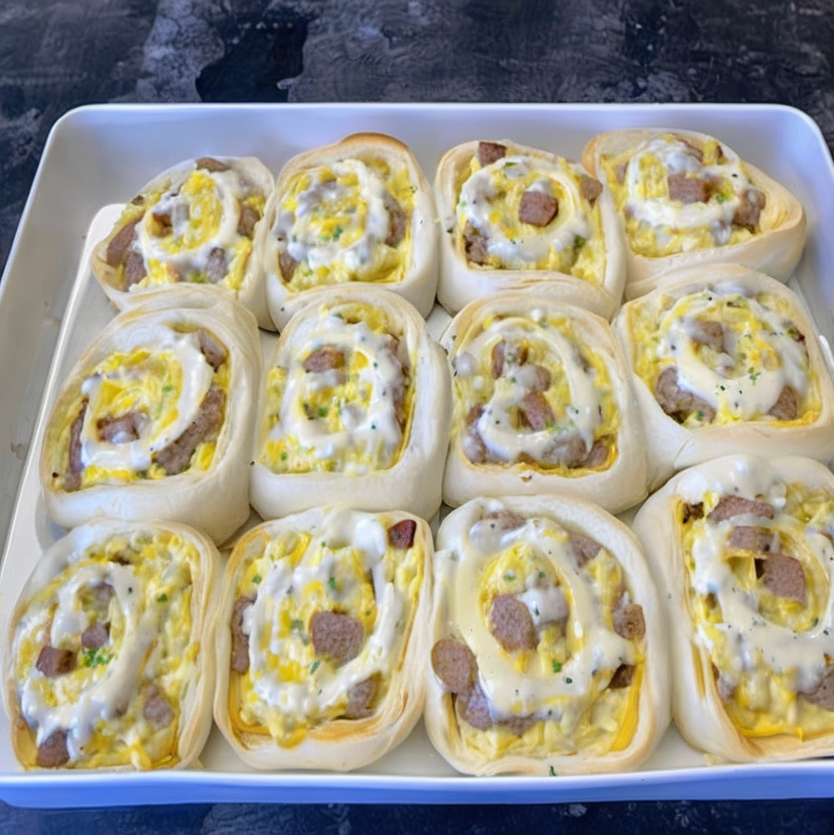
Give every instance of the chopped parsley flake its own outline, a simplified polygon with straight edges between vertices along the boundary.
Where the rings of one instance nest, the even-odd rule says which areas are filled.
[[[556,673],[560,672],[562,668],[562,663],[556,660],[553,660],[552,663],[553,671]]]

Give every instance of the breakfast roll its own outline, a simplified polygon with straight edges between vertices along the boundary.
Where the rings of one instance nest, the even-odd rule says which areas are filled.
[[[148,291],[177,285],[184,282],[221,288],[230,293],[254,313],[261,328],[274,329],[267,305],[262,266],[257,252],[264,232],[262,220],[266,203],[273,190],[273,176],[260,160],[250,157],[201,157],[183,162],[159,174],[126,205],[109,235],[95,247],[91,270],[110,300],[120,310],[130,307]]]
[[[309,304],[297,313],[282,333],[266,375],[255,459],[251,469],[251,503],[263,518],[274,518],[320,505],[324,499],[366,510],[404,508],[428,520],[440,507],[442,474],[446,451],[451,407],[449,372],[441,349],[430,337],[424,320],[410,304],[391,292],[368,286],[347,285],[317,292]]]
[[[255,318],[233,299],[219,296],[206,288],[184,287],[148,294],[143,302],[113,319],[79,359],[61,389],[48,419],[41,453],[40,474],[47,512],[58,524],[69,528],[99,516],[138,520],[160,518],[182,521],[206,532],[220,543],[248,519],[249,466],[261,364],[261,349]]]
[[[3,667],[5,706],[10,719],[12,744],[18,760],[26,768],[132,770],[187,767],[199,756],[211,728],[211,702],[215,680],[212,620],[220,556],[207,536],[179,523],[159,522],[137,523],[101,519],[75,529],[42,554],[25,586],[12,616]]]
[[[506,773],[557,775],[621,771],[636,768],[651,752],[667,727],[670,711],[666,636],[657,594],[637,540],[623,524],[598,507],[581,499],[553,496],[474,500],[451,512],[441,524],[436,542],[429,678],[424,719],[431,742],[445,759],[460,772],[480,775]]]
[[[424,660],[428,651],[427,638],[432,540],[427,522],[399,510],[373,514],[330,505],[262,524],[241,537],[230,558],[224,580],[217,638],[218,680],[214,709],[216,721],[232,748],[246,763],[257,768],[318,768],[339,771],[354,769],[378,759],[404,739],[420,718],[425,694]]]
[[[771,454],[800,454],[827,461],[834,453],[834,387],[815,325],[800,299],[781,282],[738,265],[719,265],[708,269],[692,268],[667,277],[664,286],[623,306],[613,324],[624,346],[645,424],[650,466],[650,490],[678,469],[731,452],[759,452],[765,444]]]
[[[438,164],[435,180],[435,193],[443,230],[441,237],[441,265],[437,300],[453,315],[472,300],[498,292],[549,286],[562,300],[579,305],[609,319],[620,302],[625,278],[625,252],[612,199],[600,182],[578,164],[557,155],[506,140],[466,142],[447,151]]]
[[[680,732],[691,745],[713,756],[741,762],[834,755],[834,494],[834,476],[822,463],[802,457],[760,457],[733,454],[680,472],[645,503],[634,519],[634,529],[642,541],[667,604],[673,653],[673,714]]]
[[[520,291],[500,294],[468,304],[449,324],[439,340],[448,353],[453,383],[453,414],[451,440],[444,475],[444,502],[454,507],[477,496],[528,495],[563,492],[594,500],[612,512],[622,511],[646,497],[647,469],[642,429],[627,365],[607,321],[585,310],[550,298],[543,292]]]
[[[356,133],[332,145],[316,148],[296,156],[283,167],[266,210],[264,244],[262,252],[270,314],[280,330],[306,301],[311,289],[355,282],[368,283],[388,289],[411,302],[424,317],[433,309],[437,280],[437,237],[433,194],[418,162],[408,147],[395,138],[377,133]]]
[[[792,273],[805,247],[806,221],[803,206],[791,192],[715,138],[697,132],[654,129],[621,129],[597,135],[587,145],[581,158],[585,167],[606,184],[612,195],[627,241],[627,278],[624,295],[629,299],[645,294],[663,282],[662,273],[691,266],[705,267],[720,263],[736,263],[785,281]]]

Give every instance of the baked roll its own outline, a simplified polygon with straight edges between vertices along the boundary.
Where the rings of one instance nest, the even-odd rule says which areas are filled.
[[[273,176],[257,158],[202,157],[183,162],[161,173],[145,186],[125,207],[109,235],[95,247],[92,259],[92,271],[109,299],[120,310],[130,307],[148,291],[187,282],[217,287],[229,292],[254,313],[261,328],[274,329],[267,305],[262,266],[257,252],[264,232],[262,220],[266,202],[273,190]]]
[[[251,468],[251,503],[263,518],[274,518],[320,505],[324,499],[366,510],[405,508],[427,520],[439,509],[451,408],[450,379],[442,351],[429,335],[426,324],[414,307],[391,292],[366,286],[348,285],[317,292],[314,301],[297,313],[281,335],[266,376],[255,460]]]
[[[824,465],[803,457],[762,457],[735,455],[710,461],[679,473],[645,503],[634,519],[634,531],[640,536],[667,605],[673,653],[673,716],[682,734],[693,746],[714,756],[741,762],[834,755],[834,575],[834,477]]]
[[[448,353],[453,383],[453,415],[450,444],[444,475],[444,502],[454,507],[477,496],[534,495],[563,492],[594,500],[611,512],[619,512],[641,501],[646,496],[647,468],[641,423],[627,365],[607,321],[583,309],[549,298],[542,292],[502,293],[468,304],[449,324],[439,340]]]
[[[5,705],[11,721],[11,738],[15,754],[23,767],[124,770],[186,767],[197,759],[209,734],[215,677],[212,626],[219,553],[204,534],[178,523],[128,523],[111,520],[98,520],[75,529],[42,554],[25,586],[12,616],[3,667]]]
[[[373,514],[330,505],[262,524],[247,533],[235,546],[226,571],[217,637],[218,679],[214,718],[233,749],[247,764],[259,768],[317,768],[340,771],[351,770],[376,760],[404,739],[419,719],[424,701],[430,568],[433,549],[428,523],[400,511]]]
[[[555,775],[620,771],[635,768],[648,756],[668,725],[670,706],[665,629],[655,588],[637,540],[621,522],[587,501],[565,497],[477,499],[449,513],[437,533],[431,625],[431,665],[426,698],[425,723],[431,742],[448,762],[461,772],[475,774],[517,773]]]
[[[611,195],[578,164],[559,156],[510,141],[472,141],[448,150],[438,164],[435,180],[435,193],[443,230],[441,237],[441,267],[438,286],[438,301],[453,315],[473,300],[497,292],[542,287],[545,283],[563,300],[587,308],[609,320],[620,303],[625,276],[624,248]]]
[[[622,339],[630,366],[649,444],[650,490],[676,470],[730,452],[759,452],[765,443],[771,454],[803,454],[823,461],[834,455],[834,386],[819,343],[818,332],[802,302],[785,284],[737,265],[718,265],[706,271],[696,268],[669,275],[664,286],[643,297],[624,304],[612,325]]]
[[[609,188],[623,227],[627,248],[627,278],[624,295],[629,299],[653,290],[661,282],[660,275],[671,270],[722,263],[736,263],[784,280],[790,276],[801,256],[806,236],[806,220],[803,206],[791,192],[715,138],[698,132],[655,129],[620,129],[595,136],[582,152],[582,163]]]
[[[41,452],[40,475],[47,512],[60,526],[73,527],[98,516],[135,520],[161,518],[178,520],[207,532],[217,543],[224,540],[249,518],[248,487],[256,402],[262,362],[258,330],[253,316],[235,301],[205,288],[181,287],[149,294],[142,303],[114,318],[79,359],[59,393],[49,416]]]
[[[282,330],[294,313],[307,302],[310,289],[354,282],[381,285],[411,302],[425,318],[434,304],[437,279],[437,242],[434,201],[431,190],[417,160],[407,146],[392,137],[376,133],[361,133],[348,136],[339,142],[302,153],[290,160],[280,173],[266,212],[263,260],[270,313],[277,327]]]

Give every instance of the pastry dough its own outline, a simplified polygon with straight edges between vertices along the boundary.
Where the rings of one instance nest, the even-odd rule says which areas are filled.
[[[435,193],[443,230],[441,237],[441,268],[438,286],[438,301],[453,315],[470,301],[499,291],[541,287],[546,283],[559,297],[610,319],[620,302],[625,278],[625,252],[611,195],[578,164],[547,152],[506,140],[499,142],[468,142],[450,149],[441,159],[436,170]]]
[[[93,273],[110,300],[121,310],[131,306],[147,292],[162,287],[172,287],[182,282],[204,284],[229,291],[254,313],[261,328],[274,329],[267,305],[263,271],[258,253],[266,230],[262,221],[265,205],[273,190],[273,176],[257,158],[202,157],[183,162],[163,172],[142,188],[138,195],[126,205],[109,235],[95,247],[92,262]]]
[[[333,144],[297,155],[284,166],[266,210],[266,230],[262,254],[270,313],[277,327],[282,330],[294,313],[307,302],[310,289],[353,282],[371,283],[384,286],[412,303],[425,318],[434,304],[437,281],[437,237],[433,194],[416,159],[408,147],[392,137],[375,133],[358,133]]]
[[[519,773],[557,775],[621,771],[635,768],[649,755],[667,727],[670,711],[666,633],[655,588],[637,540],[623,524],[590,502],[568,497],[514,497],[474,500],[447,515],[437,534],[431,626],[432,649],[425,712],[426,729],[435,748],[460,772],[475,774]]]
[[[47,511],[58,524],[69,528],[99,516],[136,520],[158,518],[177,519],[205,531],[218,543],[230,536],[249,517],[248,486],[256,402],[262,362],[260,342],[254,316],[232,299],[205,288],[184,286],[148,294],[141,303],[112,320],[76,363],[51,410],[41,453],[40,473]]]
[[[834,561],[834,477],[824,465],[804,457],[761,457],[737,455],[717,459],[681,472],[645,503],[634,519],[634,529],[643,542],[668,611],[673,654],[673,714],[680,731],[693,746],[715,756],[739,762],[834,755]]]
[[[354,769],[378,759],[405,738],[419,719],[424,701],[431,560],[434,547],[427,522],[400,511],[373,514],[331,505],[265,523],[248,532],[237,544],[228,563],[217,633],[218,685],[215,700],[215,718],[230,745],[247,764],[260,768],[318,768],[341,771]]]
[[[645,294],[663,282],[660,276],[670,270],[728,262],[740,264],[785,281],[791,275],[803,251],[806,233],[806,217],[801,203],[791,192],[718,140],[699,132],[656,129],[623,129],[600,134],[588,143],[581,157],[585,167],[608,185],[621,219],[627,244],[627,280],[624,295],[629,299]]]
[[[823,461],[834,455],[834,388],[814,323],[797,296],[782,283],[737,265],[718,265],[707,270],[696,268],[669,275],[663,287],[624,305],[612,325],[624,343],[626,356],[634,374],[635,390],[645,422],[652,490],[677,469],[732,452],[759,452],[765,443],[771,454],[803,454]]]
[[[215,679],[212,626],[220,557],[212,541],[194,529],[175,523],[133,523],[99,520],[75,529],[52,546],[38,561],[12,616],[4,663],[5,705],[11,719],[12,741],[16,756],[24,767],[115,770],[181,768],[192,764],[200,753],[211,727],[211,703]]]
[[[410,304],[393,293],[366,285],[346,285],[318,291],[311,303],[296,314],[281,335],[267,373],[256,453],[251,472],[251,503],[263,518],[274,518],[320,505],[324,497],[329,503],[345,503],[362,510],[405,509],[429,520],[440,507],[442,474],[448,440],[451,400],[449,373],[442,351],[429,335],[425,322]]]
[[[454,507],[477,496],[532,495],[562,492],[594,500],[611,512],[619,512],[646,498],[647,468],[641,421],[631,383],[631,375],[607,321],[585,310],[550,298],[544,292],[521,291],[500,294],[468,304],[449,324],[439,340],[448,353],[452,373],[454,402],[451,440],[444,476],[444,502]]]

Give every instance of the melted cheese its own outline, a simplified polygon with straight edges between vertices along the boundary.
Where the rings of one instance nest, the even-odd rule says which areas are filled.
[[[81,487],[130,481],[140,478],[163,478],[166,471],[153,461],[153,456],[181,436],[195,420],[204,397],[213,383],[229,393],[228,362],[215,371],[201,351],[199,335],[196,331],[179,331],[164,325],[145,325],[130,349],[112,352],[90,369],[80,383],[77,397],[62,419],[65,423],[57,436],[61,465],[54,478],[57,484],[68,465],[71,427],[83,404],[87,402],[80,434],[82,472]],[[133,431],[125,430],[106,441],[100,434],[100,425],[132,414],[139,415]],[[190,466],[204,471],[211,466],[216,441],[209,440],[199,443]]]
[[[728,471],[726,479],[704,484],[703,479],[682,483],[681,498],[692,503],[703,503],[704,517],[681,524],[681,536],[695,645],[708,656],[731,694],[724,702],[725,710],[742,733],[752,737],[784,733],[806,738],[834,729],[834,714],[799,697],[798,693],[812,691],[834,659],[834,572],[834,495],[827,491],[810,489],[799,483],[786,483],[771,474],[765,462],[748,461]],[[729,544],[734,529],[743,524],[772,531],[778,538],[781,552],[800,561],[808,593],[805,603],[773,593],[757,579],[754,560],[762,555]],[[705,518],[725,493],[766,500],[775,510],[773,520],[745,514],[714,524]]]
[[[284,280],[289,290],[296,292],[316,286],[357,281],[388,283],[401,281],[408,266],[411,242],[410,223],[406,220],[403,238],[394,246],[386,243],[392,221],[387,202],[392,196],[408,219],[412,213],[416,188],[404,163],[390,164],[381,158],[350,158],[296,172],[289,181],[277,210],[272,232],[282,248],[297,264],[290,278]]]
[[[592,205],[582,196],[580,178],[588,176],[581,167],[562,158],[549,159],[530,155],[510,154],[482,168],[475,157],[459,189],[456,209],[458,245],[462,252],[467,228],[473,228],[486,239],[487,251],[486,266],[491,268],[529,270],[556,270],[596,284],[601,283],[605,271],[606,255],[598,205]],[[529,190],[544,193],[558,201],[558,210],[554,219],[544,227],[522,222],[518,217],[522,193]]]
[[[290,747],[299,743],[313,728],[344,715],[350,688],[377,674],[380,678],[376,701],[381,701],[402,661],[411,630],[423,573],[423,554],[418,543],[407,549],[390,547],[383,517],[346,509],[328,511],[319,527],[313,530],[290,529],[264,541],[263,547],[239,565],[235,596],[255,598],[243,615],[243,630],[248,637],[249,671],[242,675],[231,673],[238,683],[233,688],[233,719],[245,731],[270,734],[280,746]],[[314,651],[309,624],[314,613],[331,610],[353,617],[362,624],[365,636],[359,654],[340,665]]]
[[[591,749],[601,753],[626,747],[620,730],[633,726],[626,715],[634,698],[629,691],[639,691],[644,651],[641,640],[626,640],[613,630],[612,612],[628,584],[614,555],[604,548],[580,570],[577,565],[567,530],[555,520],[544,516],[528,518],[522,527],[507,531],[485,516],[481,503],[472,503],[470,513],[457,529],[462,532],[456,545],[441,562],[435,580],[448,590],[448,620],[455,634],[469,646],[477,660],[480,684],[488,701],[490,714],[495,724],[483,732],[462,721],[458,724],[466,743],[492,757],[510,753],[565,753]],[[543,623],[535,649],[508,653],[489,630],[489,613],[492,600],[499,594],[515,595],[527,605],[535,623]],[[637,666],[631,687],[612,689],[608,687],[612,675],[622,663]],[[518,737],[501,722],[529,715],[537,720]],[[567,613],[564,628],[545,621]],[[501,510],[501,502],[493,501],[487,504],[488,511]]]
[[[465,454],[467,450],[467,417],[475,405],[482,405],[482,411],[474,425],[489,454],[489,460],[507,465],[518,464],[520,459],[546,469],[557,469],[564,475],[573,476],[587,473],[587,468],[566,466],[547,457],[558,446],[576,435],[580,438],[586,452],[590,451],[596,439],[616,437],[619,427],[619,416],[606,359],[601,352],[584,343],[568,317],[549,315],[542,309],[536,309],[528,316],[516,315],[503,317],[491,316],[476,325],[457,342],[452,356],[457,420]],[[521,422],[519,408],[525,394],[535,386],[537,373],[534,366],[540,366],[550,371],[550,384],[543,393],[553,414],[553,421],[543,430],[535,431]],[[492,377],[492,351],[502,340],[507,346],[507,356],[520,348],[527,352],[524,364],[505,358],[504,373],[498,378]],[[616,445],[612,442],[607,459],[601,466],[607,469],[616,457]]]
[[[630,326],[635,351],[634,366],[637,373],[652,391],[663,368],[674,365],[678,371],[678,384],[715,409],[714,423],[721,424],[759,420],[794,425],[812,423],[819,416],[820,398],[816,376],[810,365],[802,337],[792,318],[792,312],[786,300],[767,293],[752,295],[729,283],[686,292],[680,295],[662,294],[639,306]],[[768,414],[785,386],[791,386],[799,396],[798,416],[791,420],[780,420]],[[724,327],[723,351],[697,341],[699,322],[718,322]],[[684,426],[697,426],[708,422],[708,416],[694,412],[684,420]]]
[[[181,705],[194,679],[200,646],[194,639],[192,605],[193,581],[200,560],[193,544],[167,531],[112,537],[91,544],[31,599],[15,628],[12,645],[12,669],[22,714],[40,745],[57,730],[67,730],[68,766],[92,767],[128,764],[140,769],[174,764]],[[75,669],[52,678],[41,673],[35,666],[43,645],[70,650],[77,654]],[[162,730],[143,714],[150,686],[154,685],[163,693],[175,716]],[[80,635],[95,622],[109,625],[108,641],[96,650],[82,648]],[[95,602],[102,583],[113,589],[104,608]]]
[[[397,463],[408,438],[413,395],[410,379],[411,358],[405,356],[407,349],[382,311],[363,304],[351,303],[332,308],[322,307],[320,315],[306,319],[294,333],[291,353],[285,363],[274,366],[268,373],[265,439],[260,461],[277,473],[296,472],[341,472],[359,475],[389,468]],[[339,349],[345,358],[345,367],[318,372],[305,372],[304,361],[324,345]]]
[[[647,140],[637,148],[617,155],[603,155],[601,163],[618,210],[624,218],[626,234],[630,248],[638,254],[650,257],[661,257],[688,251],[740,243],[754,236],[744,227],[732,223],[747,190],[754,187],[739,157],[724,152],[715,140],[705,143],[701,159],[691,145],[673,134],[664,134]],[[670,175],[682,175],[706,181],[708,185],[708,200],[685,203],[669,196],[668,179]]]

